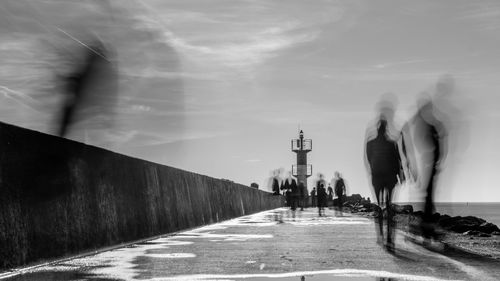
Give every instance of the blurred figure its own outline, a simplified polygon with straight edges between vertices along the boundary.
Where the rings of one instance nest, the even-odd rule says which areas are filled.
[[[327,192],[328,196],[327,203],[328,208],[330,205],[331,202],[333,206],[333,196],[334,194],[332,186],[331,188],[331,183],[328,184]]]
[[[335,195],[337,196],[338,204],[338,208],[341,213],[343,209],[343,200],[346,194],[346,189],[344,179],[343,179],[338,171],[337,171],[333,174],[335,175],[334,182]]]
[[[397,131],[392,123],[395,110],[394,101],[392,97],[384,96],[378,104],[378,122],[376,125],[376,130],[377,134],[374,138],[367,135],[365,150],[365,162],[372,184],[379,208],[377,217],[378,225],[378,243],[382,244],[384,240],[383,225],[384,220],[382,202],[384,202],[387,215],[386,249],[389,251],[394,251],[394,245],[393,238],[394,234],[393,221],[393,213],[391,205],[394,188],[398,182],[403,180],[400,150],[397,141],[403,142],[401,137],[401,133]]]
[[[74,63],[71,73],[61,79],[61,82],[65,96],[58,124],[57,133],[60,137],[65,137],[71,125],[86,118],[93,118],[97,115],[102,114],[104,109],[103,104],[108,103],[113,100],[117,90],[117,77],[115,68],[112,62],[113,60],[111,53],[99,39],[95,38],[87,45],[82,42],[82,58],[81,62]],[[105,122],[110,120],[99,120]]]
[[[317,194],[318,212],[319,216],[325,215],[324,214],[324,208],[326,205],[327,195],[326,190],[324,186],[324,183],[319,181],[319,186],[317,190]]]
[[[296,209],[298,201],[299,193],[296,181],[292,176],[292,172],[289,172],[287,178],[283,181],[281,186],[280,189],[285,191],[286,200],[287,202],[287,206],[294,210]]]
[[[299,195],[299,205],[301,209],[301,211],[303,211],[307,204],[307,197],[308,193],[307,189],[305,185],[301,180],[298,185]]]
[[[405,127],[405,131],[411,133],[412,138],[409,139],[418,157],[418,171],[414,173],[419,175],[417,182],[419,187],[425,189],[423,215],[420,229],[423,237],[429,242],[429,239],[438,237],[432,217],[435,210],[434,203],[434,190],[437,176],[443,161],[447,153],[447,131],[443,122],[438,119],[438,115],[432,99],[428,96],[424,94],[418,99],[418,111]]]
[[[279,170],[275,170],[272,172],[271,183],[271,188],[274,196],[275,195],[280,195],[280,183],[279,174]]]
[[[316,181],[316,195],[317,199],[316,201],[318,209],[318,212],[321,217],[322,213],[322,209],[323,211],[326,204],[327,196],[327,195],[325,187],[326,182],[325,182],[323,174],[319,173],[318,172],[318,177]]]
[[[311,196],[311,203],[312,207],[316,207],[317,203],[317,196],[316,187],[313,187],[313,188],[310,194]]]

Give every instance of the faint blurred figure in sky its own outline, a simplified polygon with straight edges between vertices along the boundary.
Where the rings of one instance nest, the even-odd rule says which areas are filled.
[[[62,88],[65,95],[60,116],[58,123],[57,134],[62,137],[66,135],[73,124],[84,119],[104,116],[107,118],[99,120],[101,126],[109,126],[111,112],[107,112],[114,101],[117,90],[117,73],[113,62],[115,61],[111,51],[97,38],[93,38],[88,45],[82,42],[80,46],[80,60],[74,62],[69,74],[61,79]]]
[[[365,154],[365,161],[368,173],[371,178],[371,182],[373,186],[375,195],[379,209],[377,216],[378,226],[378,243],[382,244],[384,240],[383,224],[384,222],[384,214],[382,206],[385,205],[387,230],[386,235],[386,242],[385,246],[388,251],[394,251],[394,240],[393,213],[391,205],[394,189],[397,183],[403,181],[402,164],[398,139],[402,138],[400,133],[394,130],[395,126],[392,122],[395,110],[394,101],[384,96],[378,106],[378,122],[376,125],[377,133],[375,137],[369,137],[366,139]],[[393,127],[392,131],[388,129]]]

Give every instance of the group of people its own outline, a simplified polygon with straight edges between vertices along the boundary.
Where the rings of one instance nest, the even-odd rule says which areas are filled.
[[[422,95],[418,100],[416,113],[400,127],[395,124],[394,119],[396,108],[395,96],[390,94],[384,95],[377,105],[377,115],[373,123],[369,125],[366,132],[365,153],[365,163],[378,207],[376,218],[376,229],[378,236],[378,243],[382,245],[389,251],[394,251],[394,211],[392,205],[393,195],[397,185],[409,181],[425,192],[424,199],[423,214],[421,222],[414,230],[420,232],[426,244],[439,236],[433,221],[434,205],[434,189],[439,171],[448,152],[448,135],[451,122],[436,104],[436,100],[442,99],[452,91],[453,82],[448,76],[436,83],[437,96]],[[324,208],[334,202],[333,197],[337,196],[337,206],[341,211],[346,193],[345,183],[339,173],[335,171],[335,177],[328,186],[321,173],[310,194],[312,206],[317,206],[320,217],[324,214]],[[307,204],[307,189],[304,183],[297,183],[290,175],[286,180],[280,181],[278,172],[274,177],[272,188],[274,194],[279,195],[281,191],[285,195],[287,204],[293,211],[299,206],[302,210]],[[384,223],[387,227],[384,233]]]
[[[344,179],[341,176],[339,172],[335,172],[335,176],[332,180],[331,184],[328,184],[328,188],[325,188],[326,182],[323,175],[319,174],[318,178],[315,185],[310,193],[311,203],[311,207],[317,207],[320,216],[324,215],[324,208],[327,207],[334,202],[334,196],[337,196],[337,205],[340,210],[342,210],[343,200],[346,195],[346,188]],[[298,208],[302,210],[309,205],[309,194],[306,186],[302,181],[297,182],[289,172],[288,177],[283,180],[280,177],[280,170],[275,170],[271,179],[271,187],[274,195],[285,195],[286,205],[294,211]]]
[[[377,218],[378,243],[385,246],[388,251],[394,251],[394,224],[393,220],[394,212],[391,204],[396,186],[408,180],[416,184],[420,189],[425,191],[424,200],[423,217],[418,229],[426,244],[438,236],[432,221],[432,215],[434,211],[433,193],[437,175],[447,151],[447,132],[445,124],[440,120],[444,115],[440,113],[434,105],[433,99],[429,96],[422,96],[418,101],[418,107],[416,113],[399,130],[394,123],[395,104],[394,97],[384,96],[378,104],[378,114],[375,124],[371,125],[367,131],[365,150],[365,162],[379,208]],[[386,220],[386,231],[384,234],[384,212]],[[438,88],[446,86],[438,84]]]
[[[330,206],[330,202],[333,207],[334,197],[335,195],[337,198],[337,206],[341,211],[343,204],[343,200],[346,195],[346,188],[344,180],[341,176],[339,172],[335,171],[335,176],[332,181],[334,188],[332,188],[332,184],[328,184],[328,188],[325,188],[326,183],[322,174],[319,174],[319,178],[316,182],[316,186],[312,190],[310,194],[312,199],[312,207],[318,207],[318,212],[320,216],[324,215],[324,208]]]
[[[272,186],[273,194],[278,195],[282,193],[285,197],[286,202],[287,206],[294,210],[298,208],[302,210],[307,206],[307,188],[303,182],[299,181],[299,183],[292,177],[291,172],[288,173],[288,177],[283,180],[279,177],[280,171],[276,170],[272,179]]]

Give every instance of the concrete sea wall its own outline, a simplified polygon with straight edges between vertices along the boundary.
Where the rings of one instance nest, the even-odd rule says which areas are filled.
[[[281,198],[246,186],[185,171],[122,155],[95,147],[6,124],[0,123],[0,268],[8,268],[78,253],[202,225],[216,222],[281,206]]]

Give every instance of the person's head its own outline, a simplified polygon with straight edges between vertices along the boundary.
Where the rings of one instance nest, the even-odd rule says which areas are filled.
[[[340,177],[340,173],[337,171],[336,170],[334,174],[336,178],[339,178]]]
[[[376,105],[376,110],[379,114],[379,118],[384,119],[390,122],[392,122],[394,117],[398,102],[397,96],[393,93],[384,93],[380,98]]]
[[[320,185],[321,188],[324,188],[324,184],[322,182]]]

